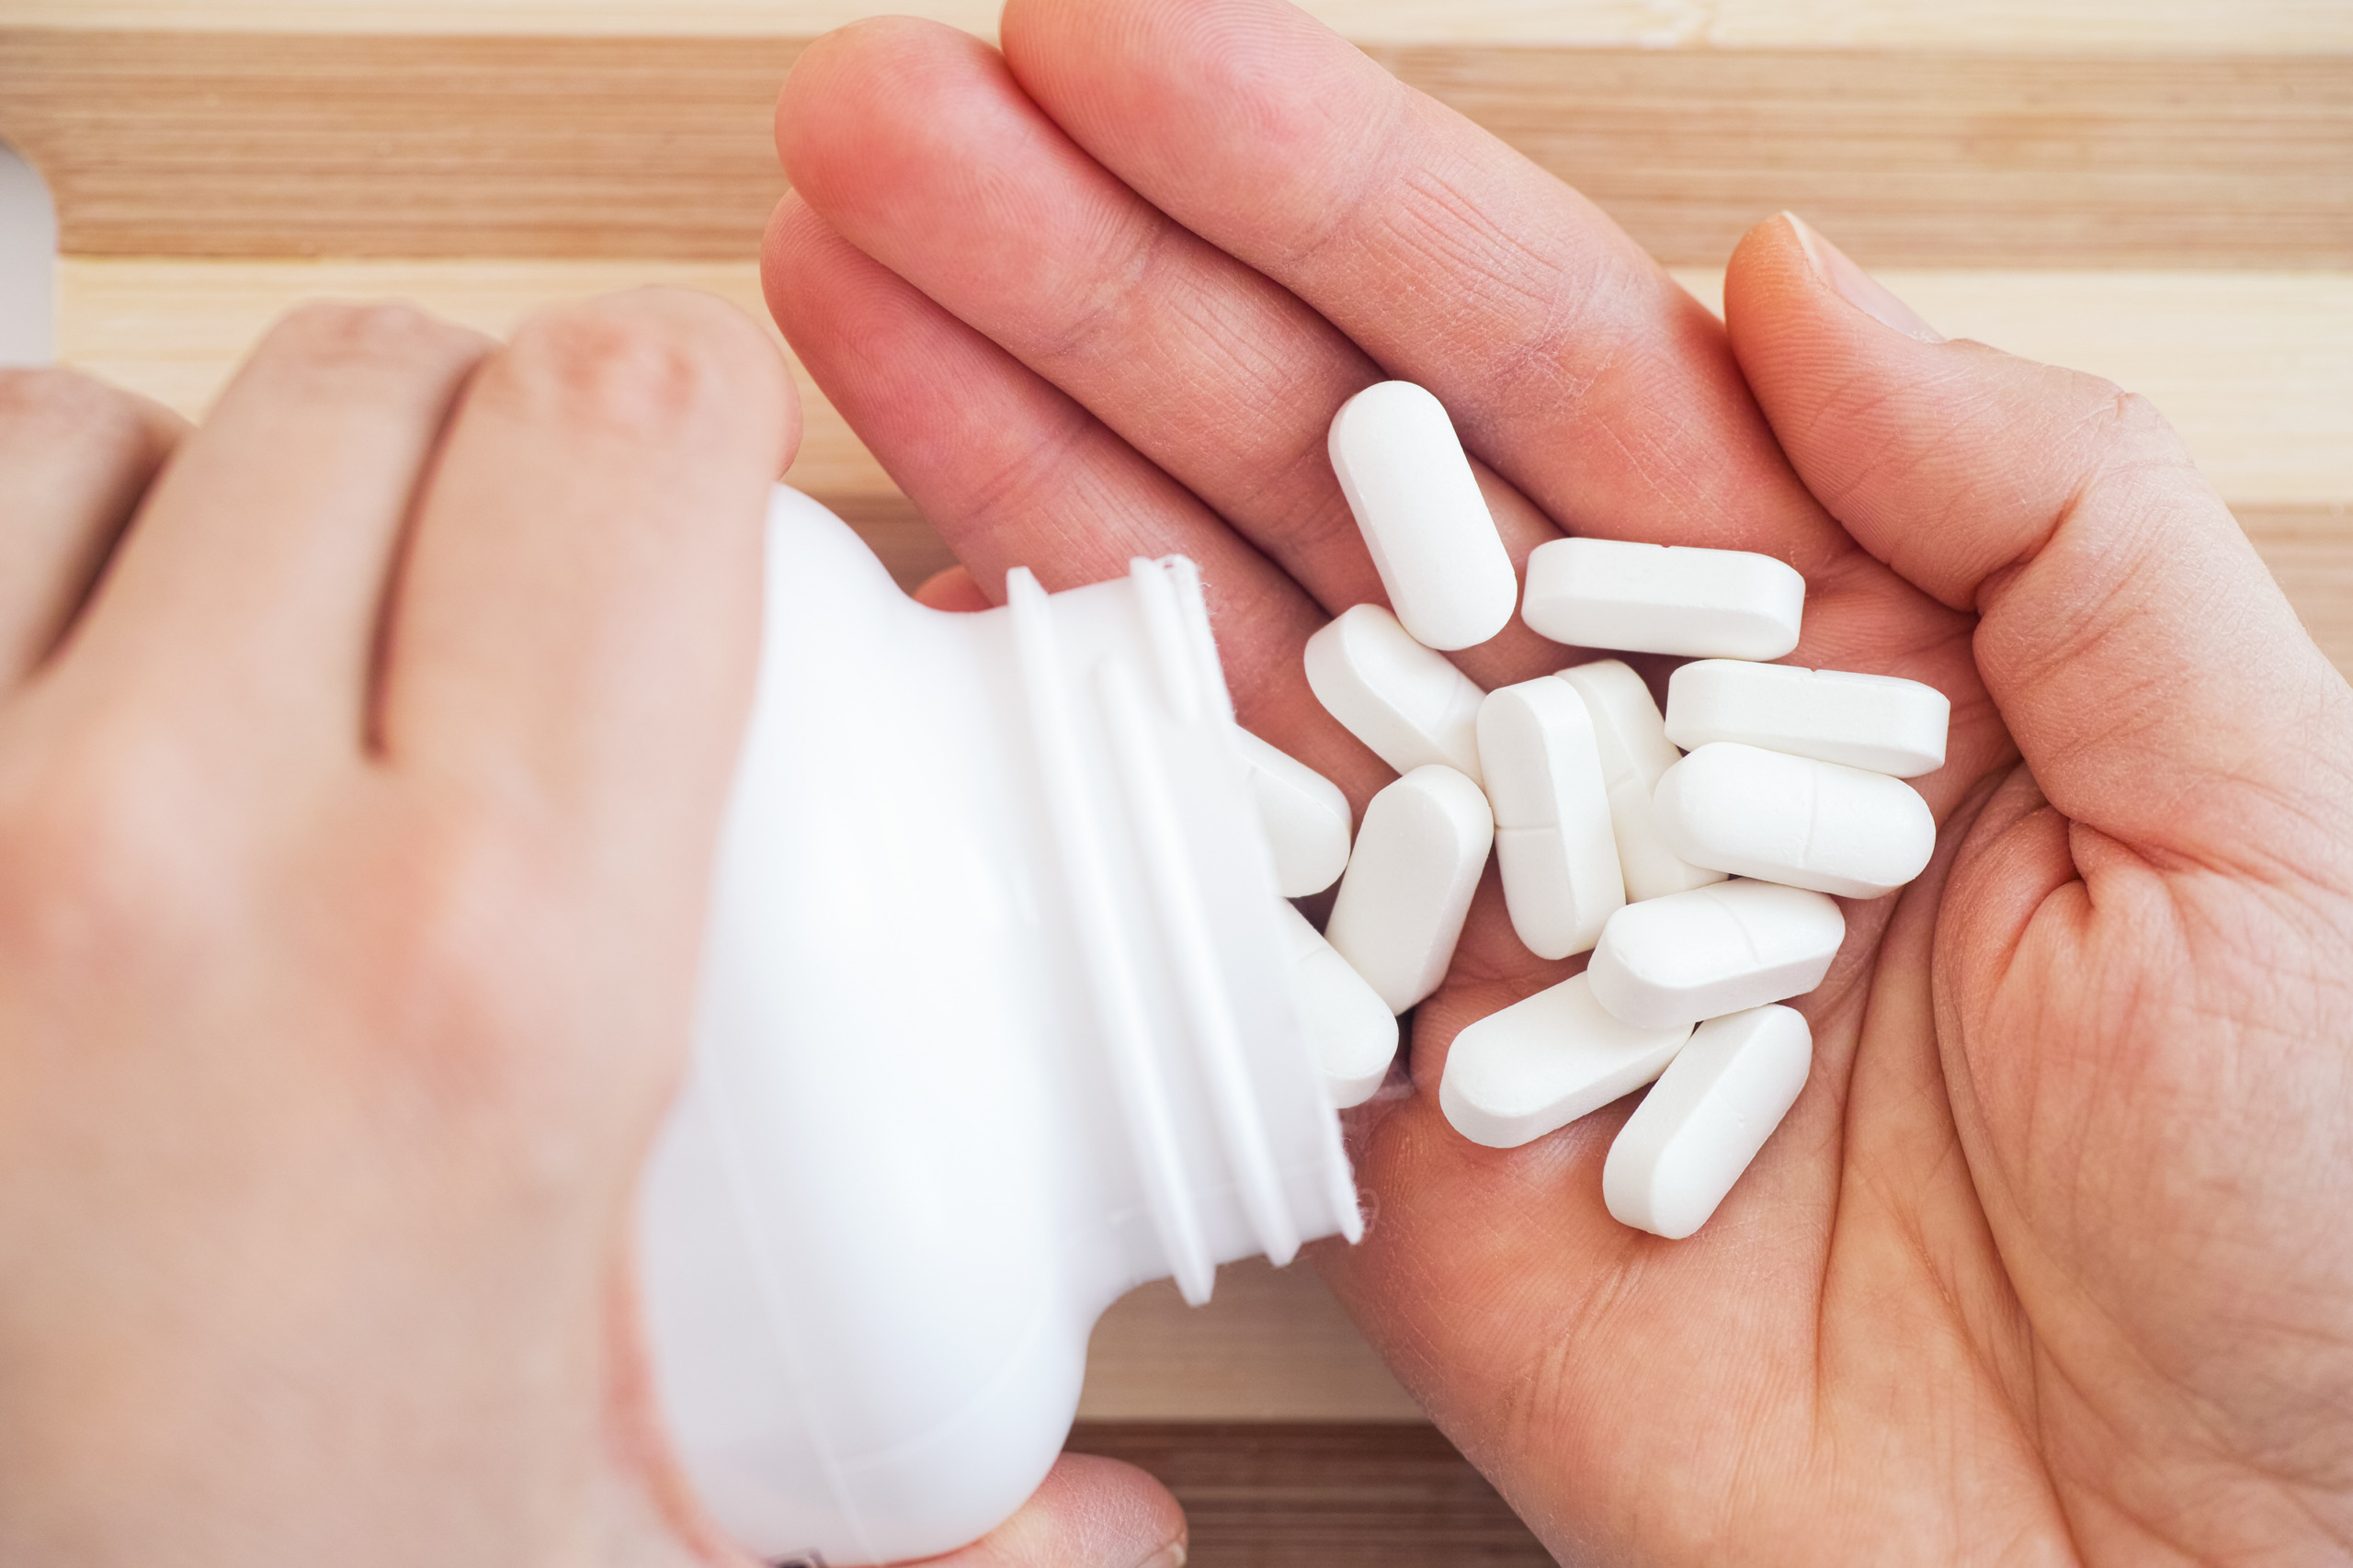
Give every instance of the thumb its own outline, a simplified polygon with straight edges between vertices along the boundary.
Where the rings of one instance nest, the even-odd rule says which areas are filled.
[[[1133,1466],[1108,1458],[1065,1453],[1019,1512],[983,1539],[950,1553],[901,1568],[1182,1568],[1188,1551],[1185,1517],[1174,1497],[1152,1476]]]
[[[1801,478],[1866,550],[1943,604],[1981,614],[1973,651],[1986,686],[2047,800],[2065,814],[2142,850],[2178,852],[2200,863],[2277,862],[2282,821],[2334,818],[2353,766],[2353,694],[2315,646],[2228,511],[2152,405],[2094,376],[2033,363],[1969,341],[1947,341],[1823,238],[1786,214],[1754,228],[1736,248],[1724,282],[1727,327],[1747,380]],[[2287,808],[2283,813],[2248,810],[2250,799]]]

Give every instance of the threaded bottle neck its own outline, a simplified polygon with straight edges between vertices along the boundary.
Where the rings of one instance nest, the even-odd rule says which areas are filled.
[[[1362,1226],[1336,1118],[1313,1062],[1282,968],[1272,871],[1245,790],[1232,710],[1194,566],[1175,557],[1133,562],[1127,579],[1049,597],[1026,569],[1007,575],[1015,654],[1057,869],[1095,1027],[1142,1197],[1165,1262],[1188,1302],[1207,1301],[1216,1263],[1252,1252],[1286,1264],[1305,1239],[1338,1233],[1355,1241]]]

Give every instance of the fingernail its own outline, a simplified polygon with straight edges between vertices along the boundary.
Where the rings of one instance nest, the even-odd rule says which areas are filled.
[[[1941,343],[1947,340],[1905,303],[1794,214],[1784,211],[1781,215],[1790,223],[1816,277],[1828,285],[1847,301],[1885,325],[1907,336],[1925,343]]]
[[[1137,1564],[1135,1568],[1183,1568],[1188,1558],[1185,1545],[1173,1541],[1144,1561]]]

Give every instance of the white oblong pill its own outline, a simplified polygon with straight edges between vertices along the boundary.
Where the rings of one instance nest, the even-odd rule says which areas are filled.
[[[1798,643],[1805,585],[1802,575],[1781,560],[1750,552],[1578,538],[1549,541],[1530,553],[1521,617],[1530,628],[1551,640],[1581,646],[1704,657],[1763,660],[1784,656]]]
[[[1481,777],[1475,737],[1476,713],[1484,692],[1440,654],[1415,641],[1386,608],[1370,604],[1355,606],[1309,637],[1303,661],[1310,687],[1324,709],[1400,775],[1433,762],[1451,767],[1477,782]]]
[[[1393,1014],[1403,1013],[1437,988],[1447,971],[1493,840],[1492,816],[1484,796],[1468,778],[1453,768],[1431,765],[1415,768],[1377,793],[1365,811],[1348,866],[1342,878],[1324,936],[1340,956],[1371,985]]]
[[[1381,999],[1296,909],[1285,902],[1282,921],[1290,944],[1293,991],[1313,1048],[1336,1108],[1348,1108],[1369,1099],[1381,1085],[1396,1050],[1400,1032],[1396,1019]]]
[[[1654,797],[1658,781],[1681,756],[1666,737],[1659,710],[1642,677],[1621,661],[1605,659],[1562,671],[1555,676],[1575,689],[1584,700],[1593,725],[1608,791],[1613,830],[1628,902],[1641,902],[1722,881],[1724,873],[1689,864],[1673,852],[1655,823]]]
[[[1608,1211],[1622,1223],[1671,1240],[1688,1237],[1708,1221],[1797,1099],[1810,1070],[1812,1035],[1803,1016],[1785,1006],[1767,1006],[1709,1020],[1699,1027],[1619,1133],[1605,1162],[1602,1190]]]
[[[1238,730],[1251,792],[1273,855],[1279,890],[1285,898],[1303,897],[1329,888],[1345,869],[1349,848],[1351,816],[1347,799],[1336,784],[1246,730]]]
[[[1548,676],[1490,692],[1480,709],[1477,730],[1484,782],[1495,821],[1495,849],[1510,920],[1522,943],[1538,957],[1559,960],[1592,948],[1609,915],[1626,902],[1609,802],[1592,719],[1576,689]]]
[[[1667,1028],[1728,1014],[1810,992],[1821,983],[1844,937],[1845,917],[1835,901],[1824,894],[1758,881],[1732,881],[1625,906],[1610,918],[1587,969],[1597,1001],[1619,1018],[1645,1028]]]
[[[1331,424],[1327,444],[1330,460],[1397,618],[1414,638],[1433,650],[1456,650],[1488,641],[1508,623],[1518,594],[1516,574],[1449,416],[1437,397],[1415,383],[1387,381],[1365,389],[1345,403]]]
[[[1692,1031],[1688,1023],[1655,1029],[1626,1024],[1601,1007],[1582,973],[1469,1025],[1457,1035],[1449,1051],[1440,1085],[1440,1108],[1451,1125],[1467,1139],[1489,1147],[1507,1148],[1529,1142],[1649,1083],[1665,1069]]]
[[[1670,846],[1686,859],[1728,872],[1833,894],[1867,899],[1880,897],[1917,877],[1934,852],[1937,828],[1927,804],[1912,786],[1886,775],[1729,742],[1703,745],[1667,771],[1654,797],[1657,822]]]
[[[1667,738],[1688,751],[1719,741],[1735,742],[1905,778],[1937,770],[1944,762],[1950,711],[1949,700],[1933,687],[1899,677],[1727,660],[1700,660],[1677,667],[1670,677],[1665,723]]]

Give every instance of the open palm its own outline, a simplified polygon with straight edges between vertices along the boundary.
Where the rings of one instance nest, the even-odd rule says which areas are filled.
[[[1939,340],[1828,246],[1785,219],[1759,225],[1732,260],[1722,326],[1575,193],[1275,0],[1014,0],[1004,51],[921,22],[866,23],[812,47],[779,107],[779,142],[795,188],[770,229],[765,271],[771,308],[818,380],[972,573],[935,594],[995,597],[1014,563],[1061,588],[1118,574],[1131,555],[1182,551],[1200,562],[1242,721],[1366,801],[1390,776],[1307,692],[1301,647],[1331,614],[1383,595],[1324,459],[1325,425],[1349,393],[1387,375],[1429,386],[1453,413],[1515,560],[1562,532],[1768,551],[1809,580],[1802,665],[1911,676],[1953,699],[1950,761],[1919,784],[1944,828],[1936,861],[1904,893],[1847,907],[1847,947],[1813,996],[1814,1074],[1790,1118],[1705,1231],[1673,1244],[1619,1227],[1602,1208],[1599,1168],[1623,1106],[1511,1152],[1471,1145],[1443,1122],[1434,1089],[1458,1028],[1574,971],[1519,948],[1490,870],[1446,986],[1414,1015],[1411,1095],[1385,1096],[1351,1119],[1370,1233],[1320,1261],[1349,1311],[1432,1414],[1558,1552],[1575,1560],[2288,1560],[2353,1550],[2353,695],[2323,659],[2159,418],[2097,380]],[[1575,662],[1518,623],[1456,662],[1489,687]]]

